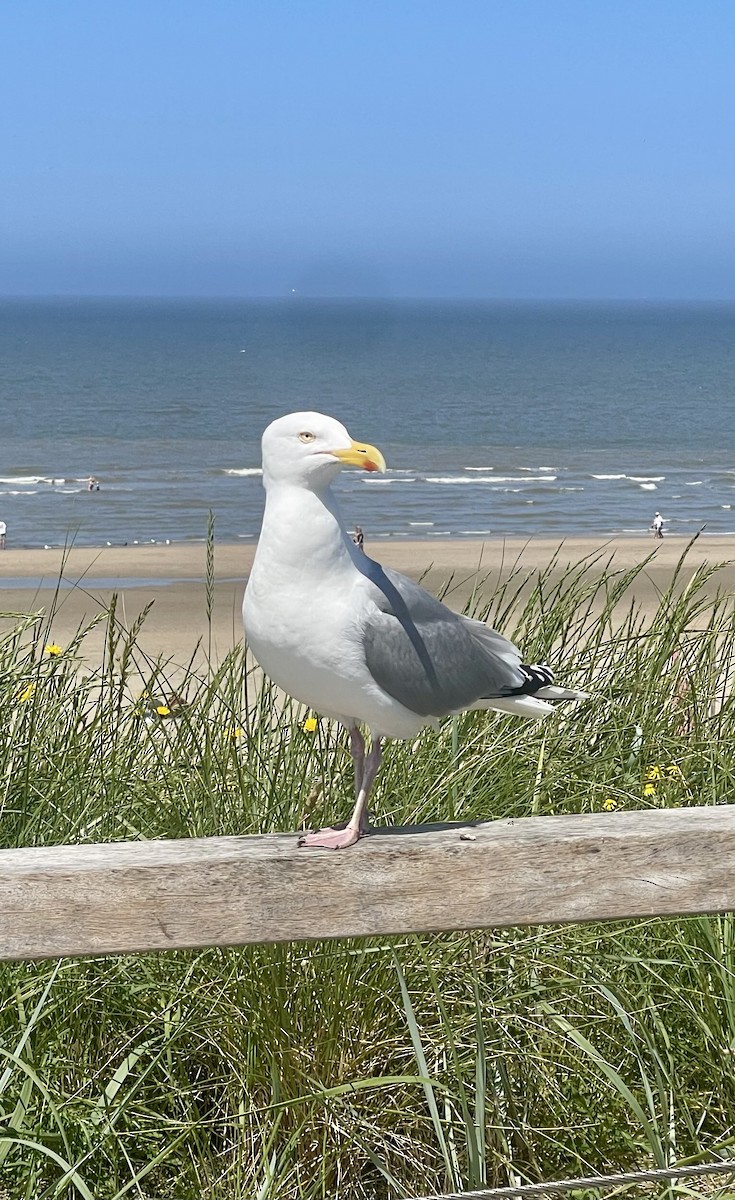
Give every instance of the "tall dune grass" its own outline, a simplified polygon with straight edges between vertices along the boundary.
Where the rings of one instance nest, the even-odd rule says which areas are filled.
[[[302,1200],[391,1197],[702,1160],[735,1153],[735,970],[732,916],[546,927],[5,965],[0,968],[0,1197],[4,1200],[158,1198],[176,1200]],[[555,583],[551,569],[532,582],[514,570],[486,612],[536,658],[549,657],[560,679],[594,692],[594,699],[535,724],[496,714],[472,714],[445,721],[440,733],[389,746],[375,794],[375,820],[396,823],[724,803],[732,800],[735,768],[731,674],[735,644],[730,601],[711,592],[714,568],[678,575],[648,622],[633,602],[637,570],[617,574],[588,559]],[[16,617],[1,643],[0,846],[286,831],[331,820],[350,808],[351,766],[344,739],[326,722],[304,729],[305,714],[247,675],[241,650],[203,673],[145,659],[135,642],[140,626],[121,630],[114,603],[108,615],[105,661],[94,670],[83,659],[85,629],[69,646],[53,646],[53,614]],[[725,1197],[732,1185],[681,1183],[644,1195]]]

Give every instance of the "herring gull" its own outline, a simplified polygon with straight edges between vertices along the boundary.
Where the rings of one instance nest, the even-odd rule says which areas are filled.
[[[282,690],[324,716],[340,721],[348,730],[355,771],[355,805],[347,826],[307,833],[298,844],[338,850],[351,846],[367,832],[367,803],[381,761],[381,738],[412,739],[424,726],[438,727],[439,718],[471,709],[493,709],[536,719],[554,710],[549,701],[586,698],[584,693],[554,686],[552,671],[544,664],[526,666],[517,647],[484,623],[455,613],[412,580],[377,563],[355,546],[343,523],[330,485],[344,465],[382,472],[386,469],[382,453],[371,445],[354,441],[338,420],[312,411],[284,415],[267,426],[262,439],[262,464],[266,501],[262,528],[243,603],[243,622],[248,645],[261,668]],[[369,753],[359,726],[370,730]]]

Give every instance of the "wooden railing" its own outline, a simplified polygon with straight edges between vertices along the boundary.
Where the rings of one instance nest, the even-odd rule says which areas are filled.
[[[291,834],[32,848],[0,851],[0,959],[80,956],[242,944],[593,920],[712,913],[735,909],[735,805],[572,816],[538,817],[465,825],[452,824],[379,830],[348,851],[303,850]]]

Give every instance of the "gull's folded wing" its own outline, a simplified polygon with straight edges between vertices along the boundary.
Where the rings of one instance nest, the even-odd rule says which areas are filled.
[[[382,567],[366,558],[360,568],[373,585],[371,593],[374,602],[363,627],[365,662],[372,676],[382,688],[411,711],[424,716],[440,716],[471,707],[483,698],[509,696],[528,685],[518,649],[500,634],[479,622],[457,615],[417,584],[397,572]]]

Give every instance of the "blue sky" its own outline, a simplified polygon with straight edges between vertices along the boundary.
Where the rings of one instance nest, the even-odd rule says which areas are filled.
[[[731,287],[731,0],[205,0],[6,0],[0,16],[0,161],[0,294],[290,295],[453,296],[515,298],[724,298]]]

